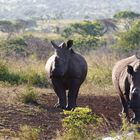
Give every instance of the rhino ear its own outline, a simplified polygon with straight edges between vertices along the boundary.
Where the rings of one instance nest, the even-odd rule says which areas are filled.
[[[58,49],[59,48],[54,41],[51,41],[51,43],[53,47],[53,48]]]
[[[72,47],[73,43],[73,40],[68,40],[67,43],[67,47],[68,49]]]
[[[127,72],[131,75],[132,75],[134,71],[132,66],[128,65],[127,68]]]

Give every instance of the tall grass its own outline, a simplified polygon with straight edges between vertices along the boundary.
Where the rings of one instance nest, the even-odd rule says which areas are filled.
[[[19,139],[22,140],[39,140],[40,138],[39,139],[39,134],[41,130],[38,128],[34,128],[30,126],[26,125],[24,125],[20,127],[20,131],[21,130],[18,134]]]
[[[84,83],[81,87],[81,92],[84,94],[107,94],[112,94],[113,89],[112,82],[112,69],[114,65],[120,58],[117,54],[113,52],[109,52],[106,50],[101,50],[97,51],[93,51],[85,55],[86,60],[88,64],[88,72],[87,77]]]
[[[0,81],[8,82],[13,85],[14,84],[18,84],[16,85],[22,84],[26,84],[36,86],[42,87],[46,87],[48,86],[48,82],[46,76],[44,67],[45,65],[45,63],[40,61],[34,60],[29,60],[31,59],[25,60],[13,60],[15,59],[8,61],[7,62],[2,60],[0,62]]]

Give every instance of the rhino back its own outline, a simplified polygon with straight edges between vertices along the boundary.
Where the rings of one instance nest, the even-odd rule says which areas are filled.
[[[136,64],[134,63],[138,60],[136,56],[134,54],[133,56],[123,59],[117,62],[113,69],[112,74],[112,78],[113,84],[115,88],[120,94],[126,92],[126,90],[129,90],[129,85],[127,77],[127,65],[132,65],[132,66]]]

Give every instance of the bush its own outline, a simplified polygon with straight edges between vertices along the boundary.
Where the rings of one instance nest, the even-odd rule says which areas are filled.
[[[94,133],[94,129],[96,129],[102,121],[102,119],[97,116],[98,115],[92,113],[91,108],[90,110],[87,106],[86,108],[79,107],[74,110],[72,111],[64,111],[64,113],[66,116],[63,120],[63,126],[66,130],[62,137],[59,139],[72,140],[77,140],[94,139],[95,137]]]
[[[129,30],[131,31],[124,32],[119,34],[118,37],[118,43],[116,47],[124,51],[129,52],[127,51],[132,51],[132,50],[137,48],[138,46],[139,48],[140,42],[140,20],[138,20],[134,22],[131,29]]]
[[[118,12],[118,13],[114,15],[114,18],[127,18],[131,19],[140,17],[140,14],[130,11],[120,11],[122,12]]]
[[[0,46],[4,52],[6,56],[10,56],[14,54],[14,56],[16,56],[15,54],[17,54],[21,56],[27,56],[29,54],[29,50],[26,48],[28,47],[26,43],[26,37],[22,36],[17,36],[19,37],[11,38],[11,39],[7,41],[8,40],[1,40],[1,42]]]
[[[90,51],[88,50],[95,49],[98,47],[97,45],[99,41],[99,39],[93,36],[88,36],[86,37],[78,37],[74,39],[74,46],[78,51],[83,52],[84,51],[85,53],[85,50]]]
[[[84,36],[88,36],[86,35],[95,36],[101,36],[101,32],[103,29],[102,25],[98,22],[84,21],[83,22],[71,24],[70,27],[67,27],[63,30],[62,35],[63,36],[67,38],[67,37],[71,37],[69,36],[76,34],[74,33]]]

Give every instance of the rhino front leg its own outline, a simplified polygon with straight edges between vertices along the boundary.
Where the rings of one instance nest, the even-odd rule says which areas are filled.
[[[58,97],[58,101],[54,106],[54,107],[59,108],[66,109],[66,91],[63,86],[62,81],[59,79],[52,79],[52,82],[54,90]]]
[[[125,113],[126,117],[129,118],[128,107],[128,103],[124,97],[120,97],[122,105],[122,113]]]
[[[73,80],[71,83],[68,94],[68,104],[66,108],[67,110],[71,110],[71,109],[76,107],[77,105],[76,106],[76,101],[78,94],[80,86],[80,82],[79,79],[75,79],[77,80]]]

